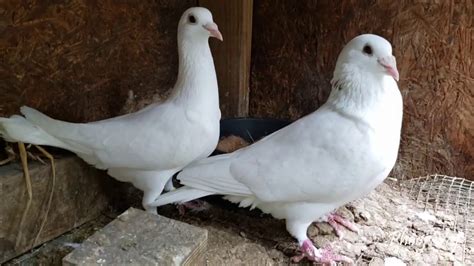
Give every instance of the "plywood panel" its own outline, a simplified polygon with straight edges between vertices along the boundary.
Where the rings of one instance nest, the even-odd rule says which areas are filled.
[[[53,186],[50,166],[40,164],[36,162],[30,162],[29,167],[32,185],[32,196],[31,206],[22,225],[21,221],[28,199],[22,168],[20,164],[12,164],[0,167],[0,217],[0,263],[16,256],[34,247],[52,239],[96,217],[109,206],[112,198],[109,194],[114,194],[111,188],[115,186],[116,182],[106,176],[105,172],[92,168],[78,158],[70,157],[56,160],[56,181]],[[49,212],[47,212],[47,204],[51,191],[53,195]],[[40,231],[41,225],[44,220],[44,227]]]
[[[183,11],[197,4],[197,0],[175,0],[113,1],[82,0],[62,1],[25,1],[7,0],[0,3],[0,89],[0,117],[18,113],[20,106],[26,104],[59,119],[75,122],[91,121],[107,118],[136,110],[153,101],[165,97],[174,84],[177,73],[177,49],[176,38],[178,21]]]
[[[218,25],[224,39],[223,43],[210,42],[216,67],[216,72],[218,77],[220,97],[220,107],[224,117],[246,116],[248,114],[250,62],[251,49],[252,27],[253,0],[228,0],[224,1],[216,0],[199,0],[200,5],[209,9],[213,14],[214,20]]]
[[[437,173],[459,176],[474,179],[474,15],[474,4],[471,0],[449,1],[421,1],[411,0],[395,1],[383,0],[361,1],[352,0],[342,1],[304,1],[296,5],[291,0],[262,0],[255,2],[254,13],[250,103],[250,112],[252,116],[296,119],[311,112],[327,100],[330,89],[329,84],[338,54],[346,42],[361,33],[375,33],[383,36],[392,42],[401,77],[399,85],[403,95],[405,108],[401,150],[398,163],[394,172],[396,176],[404,175],[409,177]]]

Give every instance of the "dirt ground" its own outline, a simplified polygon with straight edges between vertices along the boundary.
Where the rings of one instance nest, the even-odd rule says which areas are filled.
[[[440,212],[420,209],[415,202],[396,189],[397,185],[384,183],[368,196],[338,210],[341,215],[356,223],[360,231],[359,234],[346,230],[343,238],[339,240],[328,223],[316,223],[309,228],[308,234],[318,247],[330,247],[335,251],[352,258],[359,265],[383,265],[387,263],[404,262],[409,265],[462,265],[472,259],[472,247],[465,247],[466,239],[471,236],[465,235],[458,217]],[[173,207],[167,206],[158,210],[164,215],[206,228],[210,231],[209,265],[221,265],[225,262],[231,265],[253,263],[259,261],[259,265],[291,263],[288,258],[298,252],[297,244],[286,231],[284,222],[273,218],[256,210],[252,211],[238,208],[218,198],[208,199],[210,206],[208,210],[196,213],[187,213],[183,216],[179,216]],[[235,238],[237,246],[233,242]]]
[[[61,262],[62,258],[72,251],[80,243],[95,232],[100,229],[113,220],[113,216],[101,215],[100,217],[77,228],[26,253],[3,264],[6,266],[19,265],[62,265]]]
[[[458,265],[467,264],[468,255],[473,253],[468,246],[465,253],[463,244],[468,236],[454,222],[455,217],[416,208],[415,202],[402,195],[393,185],[383,184],[366,198],[354,202],[338,211],[343,216],[356,222],[360,230],[358,235],[346,230],[343,239],[338,239],[330,227],[325,223],[318,223],[310,227],[308,233],[318,247],[330,246],[337,252],[353,258],[358,265],[384,265],[384,262],[404,262],[410,265]],[[206,198],[206,209],[199,212],[187,212],[181,216],[174,205],[169,205],[158,209],[159,214],[205,228],[209,231],[207,265],[287,265],[291,263],[289,258],[297,252],[298,248],[293,238],[286,232],[284,221],[275,219],[257,210],[251,211],[237,207],[216,196]],[[11,265],[59,265],[62,258],[87,237],[111,221],[117,213],[112,212],[74,230],[6,264]],[[139,192],[134,191],[131,195],[132,199],[139,197]],[[139,201],[135,201],[134,206],[139,208]]]
[[[194,213],[188,213],[183,216],[175,217],[181,220],[200,226],[208,230],[208,246],[207,265],[243,265],[254,264],[261,265],[288,264],[290,259],[281,252],[267,244],[260,243],[257,239],[248,236],[243,232],[236,231],[236,226],[228,226],[219,217],[225,213],[221,212],[217,216],[213,214],[206,217],[205,213],[209,211],[213,212],[219,212],[218,207],[209,205],[210,209],[198,214]],[[113,220],[118,213],[111,212],[102,215],[96,219],[81,226],[66,234],[40,246],[25,254],[4,264],[5,266],[20,265],[61,265],[62,258],[75,249],[81,242]],[[174,206],[162,208],[162,211],[172,215],[177,210]],[[213,222],[214,217],[219,219]]]

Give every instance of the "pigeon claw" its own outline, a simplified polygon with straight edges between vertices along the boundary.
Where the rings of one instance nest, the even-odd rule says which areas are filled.
[[[310,239],[306,239],[300,247],[301,254],[293,256],[292,261],[296,263],[300,262],[302,259],[306,258],[311,261],[318,261],[318,260],[320,256],[319,252],[314,246]]]
[[[336,265],[337,262],[343,262],[351,264],[349,265],[354,265],[353,260],[348,257],[334,253],[331,248],[326,248],[318,250],[309,239],[306,239],[300,247],[301,253],[303,254],[292,256],[292,261],[296,263],[300,262],[302,259],[306,258],[311,261],[325,265]]]
[[[344,237],[343,228],[344,227],[356,233],[359,233],[359,230],[356,225],[336,213],[330,213],[328,217],[328,221],[329,225],[333,228],[337,236],[341,239]]]
[[[182,217],[186,212],[186,209],[188,209],[192,211],[193,212],[200,212],[208,209],[209,208],[209,204],[207,202],[200,200],[195,200],[187,202],[178,204],[177,207],[179,213]]]
[[[351,265],[354,265],[354,261],[348,257],[334,253],[332,249],[328,247],[320,250],[321,256],[317,262],[318,262],[324,265],[336,265],[336,262],[342,262],[347,263]]]

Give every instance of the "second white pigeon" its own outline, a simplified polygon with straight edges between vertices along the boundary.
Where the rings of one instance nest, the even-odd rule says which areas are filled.
[[[156,207],[149,206],[162,192],[166,184],[176,172],[195,160],[204,158],[211,154],[218,142],[220,116],[218,87],[213,59],[208,42],[209,37],[214,37],[222,41],[222,36],[209,10],[196,6],[185,11],[178,24],[178,38],[179,72],[171,97],[163,103],[151,105],[135,113],[96,122],[80,124],[55,120],[30,107],[22,107],[21,112],[25,117],[16,115],[9,118],[0,118],[0,135],[6,140],[12,142],[21,142],[59,147],[74,152],[82,159],[100,169],[108,169],[108,174],[121,181],[130,182],[136,187],[144,192],[142,203],[144,208],[149,212],[156,213]]]
[[[289,233],[298,240],[303,255],[293,258],[299,261],[303,256],[313,261],[324,263],[334,263],[334,261],[350,261],[350,259],[333,253],[327,249],[317,249],[307,235],[307,230],[311,223],[317,220],[330,217],[332,222],[338,222],[344,225],[349,224],[340,217],[334,216],[331,212],[349,202],[366,195],[385,179],[395,164],[399,147],[402,119],[402,98],[396,82],[399,77],[395,58],[392,54],[391,44],[380,36],[365,34],[355,38],[346,45],[339,55],[332,80],[332,90],[327,102],[313,113],[247,147],[231,153],[203,159],[185,168],[177,177],[185,187],[161,195],[153,205],[158,206],[174,202],[184,202],[208,195],[217,194],[226,195],[226,199],[239,204],[243,207],[257,208],[277,218],[286,220],[286,227]]]

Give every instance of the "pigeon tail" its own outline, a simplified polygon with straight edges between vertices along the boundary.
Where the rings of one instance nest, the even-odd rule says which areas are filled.
[[[41,145],[46,145],[58,147],[69,150],[78,154],[90,154],[91,150],[86,146],[77,141],[81,139],[81,135],[78,133],[78,129],[84,124],[77,124],[56,120],[42,113],[35,109],[25,106],[21,106],[20,112],[24,115],[26,120],[34,127],[50,137],[44,141]],[[52,141],[53,138],[56,141]]]
[[[29,122],[47,131],[53,131],[59,126],[57,122],[60,122],[42,113],[35,109],[25,106],[20,107],[20,111],[25,117]],[[49,133],[52,134],[54,133]]]
[[[199,198],[210,195],[215,194],[215,193],[210,192],[192,188],[188,187],[182,187],[173,191],[162,194],[156,201],[152,202],[149,206],[153,206],[155,207],[165,205],[171,203],[181,203],[190,201]]]
[[[0,136],[5,140],[9,142],[20,142],[29,143],[37,145],[44,145],[57,147],[74,151],[74,149],[69,145],[49,134],[41,128],[33,124],[29,121],[23,117],[18,115],[14,115],[9,118],[0,118]]]

